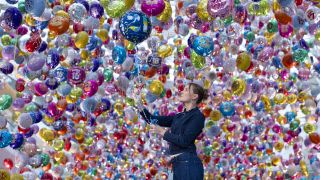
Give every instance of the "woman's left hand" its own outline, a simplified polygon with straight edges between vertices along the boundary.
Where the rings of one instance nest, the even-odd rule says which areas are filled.
[[[163,136],[166,131],[166,129],[160,126],[156,125],[152,125],[154,124],[150,125],[150,129],[149,132],[151,133],[155,133],[160,135]]]

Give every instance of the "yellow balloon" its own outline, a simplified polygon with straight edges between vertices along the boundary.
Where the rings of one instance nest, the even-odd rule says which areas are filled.
[[[318,29],[315,34],[315,39],[316,41],[320,42],[320,29]]]
[[[40,137],[46,141],[52,141],[54,138],[54,132],[51,130],[44,128],[42,128],[39,132]]]
[[[276,142],[274,146],[274,147],[276,151],[281,152],[284,146],[285,145],[281,142]]]
[[[277,93],[274,98],[275,105],[276,104],[285,104],[287,100],[287,96],[286,96],[282,93]]]
[[[114,108],[115,112],[119,114],[120,115],[124,114],[123,113],[124,107],[123,103],[119,102],[117,102],[114,104]]]
[[[200,0],[198,4],[196,12],[200,19],[204,21],[212,21],[213,19],[209,14],[207,10],[207,8],[208,0]]]
[[[150,84],[149,87],[149,91],[154,94],[159,96],[163,91],[164,89],[164,87],[161,81],[157,80],[153,80]]]
[[[194,51],[192,49],[190,60],[191,58],[191,61],[193,65],[196,69],[202,69],[205,65],[206,64],[205,57],[199,55]]]
[[[221,112],[218,110],[213,110],[211,111],[209,116],[211,120],[216,121],[220,120],[222,116]]]
[[[134,3],[134,1],[130,0],[129,1],[121,0],[112,0],[114,1],[107,0],[104,0],[100,1],[101,4],[104,8],[108,15],[112,18],[116,18],[122,16],[127,10],[131,8]]]
[[[170,3],[171,2],[165,1],[164,0],[165,4],[165,8],[161,14],[157,16],[157,19],[160,21],[164,22],[168,22],[170,19],[172,15],[172,9]]]
[[[173,51],[172,47],[169,45],[163,45],[159,46],[157,50],[159,57],[163,58],[167,57],[171,55]]]
[[[69,15],[66,11],[60,10],[58,11],[57,11],[55,15],[58,16],[60,16],[66,18],[70,20],[70,16]]]
[[[12,174],[10,180],[24,180],[24,177],[22,175],[18,174]]]
[[[220,144],[216,141],[212,142],[212,146],[211,144],[213,150],[219,150],[220,146]]]
[[[275,166],[279,165],[281,161],[280,157],[274,156],[276,157],[272,157],[271,161],[273,166]]]
[[[223,96],[225,100],[230,101],[232,99],[232,95],[228,90],[224,90],[223,92]]]
[[[109,36],[108,35],[108,30],[104,29],[98,29],[96,35],[98,37],[104,42],[107,40],[108,40]]]
[[[245,52],[240,53],[237,57],[236,62],[237,69],[238,68],[243,71],[245,71],[249,68],[251,63],[251,59],[250,55],[249,55]]]
[[[3,169],[0,169],[0,176],[2,180],[10,180],[10,174],[7,170]]]
[[[37,21],[31,16],[33,15],[27,14],[26,13],[25,20],[26,25],[30,26],[34,26],[35,25],[35,21]]]
[[[55,161],[60,162],[64,159],[65,155],[63,151],[59,151],[55,153],[54,156],[54,160],[57,160]]]
[[[262,101],[267,112],[269,112],[271,109],[271,103],[268,97],[269,96],[263,95],[261,97],[261,101]]]
[[[78,48],[85,48],[89,41],[89,36],[87,32],[83,31],[79,32],[76,36],[75,41],[75,46]]]
[[[64,149],[64,141],[61,139],[55,139],[53,142],[53,146],[52,144],[53,148],[57,151],[60,151]]]
[[[296,95],[295,94],[292,94],[288,95],[287,99],[287,103],[290,104],[294,104],[297,100],[298,99]]]
[[[70,5],[75,1],[73,0],[60,0],[61,4],[66,5]]]
[[[304,126],[304,128],[303,128],[306,133],[309,134],[310,134],[316,131],[316,126],[315,125],[310,123],[306,123]]]
[[[83,140],[84,138],[84,133],[83,129],[79,128],[78,128],[75,133],[75,139],[79,141]]]
[[[233,94],[240,96],[245,92],[246,88],[246,82],[244,80],[240,79],[235,79],[237,80],[234,80],[231,87]]]
[[[127,50],[134,50],[135,46],[135,44],[134,43],[127,40],[124,40],[124,44]]]

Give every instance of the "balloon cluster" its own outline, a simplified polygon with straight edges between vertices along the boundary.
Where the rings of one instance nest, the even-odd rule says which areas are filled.
[[[7,4],[0,14],[0,147],[15,154],[3,160],[0,172],[1,179],[168,179],[167,166],[164,153],[166,142],[149,138],[147,125],[133,108],[139,98],[153,109],[152,113],[156,115],[172,115],[183,111],[183,105],[175,99],[189,81],[200,81],[210,93],[209,99],[199,105],[206,118],[206,125],[203,133],[197,138],[196,145],[205,168],[205,179],[248,178],[297,179],[320,176],[320,127],[319,123],[320,107],[320,27],[320,0],[219,0],[189,0],[185,1],[149,0],[103,0],[97,1],[75,0],[6,0]]]

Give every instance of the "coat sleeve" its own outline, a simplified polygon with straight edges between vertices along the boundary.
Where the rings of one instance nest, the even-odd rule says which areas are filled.
[[[165,127],[171,127],[171,126],[174,116],[154,116],[146,109],[142,109],[144,110],[139,113],[148,124],[152,123],[150,121],[151,119],[155,119],[157,120],[157,124],[160,126]]]
[[[202,114],[200,115],[196,115],[191,118],[193,118],[186,126],[184,131],[185,133],[180,135],[174,134],[169,131],[169,130],[164,133],[163,139],[174,144],[183,148],[185,148],[193,144],[198,135],[202,132],[202,130],[204,127],[204,123],[205,119],[203,115]]]

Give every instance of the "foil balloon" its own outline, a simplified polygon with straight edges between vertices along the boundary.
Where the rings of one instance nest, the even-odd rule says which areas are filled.
[[[14,7],[9,7],[11,8],[6,9],[3,15],[5,20],[5,23],[10,27],[14,29],[16,29],[21,25],[22,21],[22,15],[20,11],[18,11],[20,10]]]
[[[208,12],[210,16],[215,17],[225,18],[226,17],[232,12],[234,4],[234,2],[230,0],[217,1],[215,0],[208,0],[207,9]]]
[[[141,3],[141,7],[142,13],[143,11],[146,15],[151,16],[156,16],[163,12],[163,11],[165,8],[165,4],[164,0],[143,0]]]
[[[193,43],[194,51],[198,54],[202,56],[207,56],[213,51],[214,47],[213,41],[210,37],[204,36],[200,36],[196,37]]]
[[[143,41],[148,38],[151,32],[151,23],[149,18],[143,13],[139,11],[128,11],[127,13],[120,18],[119,26],[121,34],[128,40],[137,44]]]

